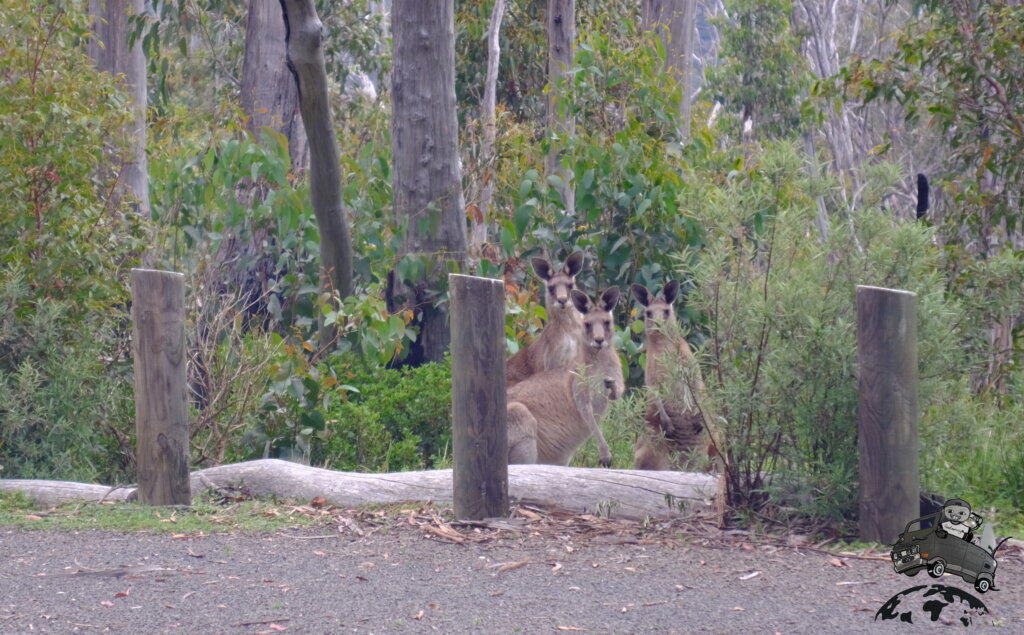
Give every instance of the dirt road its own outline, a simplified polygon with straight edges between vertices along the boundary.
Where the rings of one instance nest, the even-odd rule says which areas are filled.
[[[924,575],[912,579],[894,574],[888,561],[755,542],[736,534],[687,535],[672,527],[654,533],[626,523],[596,522],[581,531],[584,522],[511,525],[503,529],[458,527],[411,513],[377,525],[353,523],[267,534],[231,534],[199,536],[30,531],[7,527],[0,530],[0,633],[385,633],[400,632],[561,633],[830,633],[931,631],[944,622],[919,623],[929,614],[915,613],[916,624],[872,621],[885,600],[908,587],[939,582]],[[974,623],[1007,627],[1003,632],[1024,632],[1024,560],[1013,550],[1001,553],[996,590],[981,596],[990,613]],[[978,595],[961,579],[946,575],[940,582]],[[949,610],[941,616],[949,624],[957,617]]]

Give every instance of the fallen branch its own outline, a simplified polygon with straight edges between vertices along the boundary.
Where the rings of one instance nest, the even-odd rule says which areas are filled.
[[[638,520],[642,519],[715,517],[720,478],[709,474],[580,468],[540,465],[511,465],[509,469],[509,493],[512,500],[527,500],[536,505],[559,508],[569,513]],[[388,473],[366,473],[338,472],[275,459],[265,459],[204,469],[190,474],[193,495],[210,488],[217,489],[242,486],[251,495],[306,501],[319,497],[333,505],[350,508],[366,504],[387,504],[408,501],[428,501],[446,503],[452,502],[452,471],[448,470]],[[21,491],[41,505],[47,506],[78,499],[90,501],[133,500],[134,488],[51,481],[9,479],[0,481],[0,491]]]

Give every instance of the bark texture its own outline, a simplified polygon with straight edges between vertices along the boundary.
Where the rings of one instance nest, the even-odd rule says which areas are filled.
[[[482,182],[480,200],[477,213],[471,217],[472,229],[470,236],[470,253],[478,259],[487,241],[487,223],[493,198],[495,176],[492,169],[496,131],[496,88],[500,59],[499,35],[505,9],[505,0],[495,0],[487,33],[488,62],[481,113],[482,135],[480,149],[480,163],[482,167]]]
[[[310,152],[310,184],[312,204],[320,232],[320,246],[321,264],[334,292],[343,298],[352,294],[352,245],[350,232],[341,199],[341,175],[339,157],[328,99],[326,68],[322,46],[323,26],[316,12],[313,0],[281,0],[285,29],[285,35],[288,63],[296,82],[302,121],[309,140]],[[320,345],[325,348],[333,344],[335,329],[322,327]]]
[[[636,520],[671,518],[714,517],[719,481],[715,475],[687,473],[597,469],[542,465],[510,465],[509,470],[509,495],[512,500],[528,501],[532,504],[560,508],[572,513],[602,513],[613,517]],[[240,486],[254,496],[274,496],[302,502],[322,495],[329,503],[342,507],[412,501],[452,502],[452,470],[440,470],[375,474],[338,472],[275,459],[264,459],[210,468],[191,473],[192,491],[197,494],[207,488]],[[0,491],[21,491],[41,504],[51,505],[72,500],[134,500],[135,487],[114,487],[53,481],[9,479],[0,481]]]
[[[574,215],[575,203],[573,176],[570,170],[563,169],[561,162],[563,147],[561,140],[575,133],[575,121],[571,114],[561,108],[555,88],[559,80],[572,66],[574,57],[575,25],[575,0],[548,0],[547,9],[547,25],[548,51],[547,64],[548,86],[547,111],[547,132],[552,141],[551,148],[545,160],[546,174],[556,175],[562,179],[561,193],[564,208],[567,214]]]
[[[131,106],[133,118],[130,129],[126,131],[129,141],[129,151],[119,175],[119,186],[113,194],[119,199],[127,193],[132,199],[137,212],[146,219],[151,217],[148,187],[148,165],[146,151],[146,120],[147,98],[146,63],[140,39],[132,46],[128,46],[129,16],[144,13],[144,0],[90,0],[89,6],[90,14],[93,18],[93,37],[89,41],[88,52],[99,70],[123,76],[123,88],[132,98]]]
[[[389,291],[389,304],[392,311],[407,306],[415,311],[415,321],[420,329],[419,337],[411,347],[406,362],[411,365],[442,360],[451,340],[446,313],[435,301],[448,269],[461,270],[465,262],[467,247],[467,225],[461,179],[456,108],[454,58],[454,1],[424,2],[417,0],[396,0],[392,6],[393,60],[392,79],[392,132],[394,213],[397,220],[407,222],[405,255],[423,263],[423,277],[418,280],[403,280],[395,271]]]
[[[285,27],[280,6],[265,0],[250,0],[248,4],[245,48],[241,84],[240,105],[247,118],[247,129],[259,140],[261,130],[268,127],[288,138],[292,169],[297,173],[306,170],[309,160],[309,147],[299,109],[298,88],[288,68]]]

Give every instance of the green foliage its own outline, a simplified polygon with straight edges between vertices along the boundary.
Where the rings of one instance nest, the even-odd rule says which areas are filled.
[[[116,143],[127,120],[126,99],[109,76],[99,75],[82,51],[88,21],[73,4],[54,6],[18,1],[0,7],[0,157],[0,197],[4,202],[0,217],[0,459],[5,476],[121,480],[126,476],[113,456],[120,456],[116,438],[132,424],[122,398],[132,381],[121,354],[126,301],[125,276],[142,245],[138,220],[113,203],[110,197],[122,159]]]
[[[387,467],[392,470],[434,467],[447,461],[451,445],[451,361],[447,358],[444,364],[430,363],[414,368],[406,368],[399,370],[385,369],[363,362],[353,362],[345,355],[328,360],[333,372],[344,377],[346,383],[356,389],[348,396],[348,401],[362,407],[355,410],[357,418],[361,410],[370,412],[390,438],[387,453],[372,458],[382,462],[376,467]],[[351,425],[346,419],[349,408],[331,409],[329,418],[339,426]]]
[[[1005,231],[1021,230],[1020,205],[1024,173],[1024,53],[1019,44],[1019,35],[1024,28],[1024,6],[1006,2],[973,0],[953,3],[929,1],[920,3],[925,8],[897,36],[895,53],[881,60],[853,60],[840,76],[843,85],[866,103],[876,99],[899,102],[906,110],[907,124],[939,128],[948,145],[944,153],[944,178],[942,184],[952,197],[952,205],[944,209],[949,241],[961,243],[974,252],[1006,240]]]
[[[621,398],[610,402],[601,422],[602,430],[611,451],[613,469],[634,469],[634,449],[638,435],[643,433],[646,426],[644,418],[647,406],[646,394],[642,391],[638,390],[629,392]],[[596,441],[592,436],[574,455],[569,465],[580,467],[597,467],[599,463],[599,449]]]
[[[792,0],[726,0],[725,7],[729,17],[715,21],[721,36],[719,55],[721,63],[708,69],[708,92],[735,117],[728,131],[738,139],[740,128],[747,119],[752,119],[755,135],[760,139],[775,139],[790,136],[798,129],[800,122],[801,96],[807,86],[807,64],[800,50],[799,36],[791,29]]]
[[[263,408],[258,421],[235,447],[236,458],[280,457],[334,469],[366,471],[395,471],[435,467],[448,461],[451,439],[451,362],[396,370],[385,368],[375,361],[346,354],[336,354],[323,363],[311,365],[302,350],[286,344],[271,364],[272,382],[263,399]]]
[[[564,140],[563,165],[575,175],[576,207],[575,214],[565,214],[558,191],[561,181],[557,175],[543,176],[542,157],[547,151],[547,140],[537,149],[516,131],[498,140],[498,149],[507,162],[499,166],[498,174],[519,174],[518,179],[502,180],[495,201],[512,212],[498,219],[496,232],[507,260],[544,252],[557,260],[580,248],[588,254],[588,266],[580,278],[581,287],[592,292],[613,285],[624,287],[634,282],[658,284],[674,266],[670,254],[702,244],[702,230],[678,199],[687,188],[685,151],[677,139],[679,91],[671,77],[664,74],[664,51],[653,36],[642,36],[629,18],[613,19],[604,14],[591,18],[592,28],[581,32],[573,67],[554,88],[562,105],[578,119],[576,133]],[[533,313],[527,306],[522,315],[525,320],[509,330],[519,333],[530,332]],[[535,284],[530,275],[526,284]]]
[[[922,409],[949,399],[949,381],[963,367],[953,328],[959,308],[945,300],[940,254],[931,244],[931,233],[917,224],[896,221],[874,208],[863,209],[854,220],[854,235],[846,225],[835,224],[831,240],[824,245],[811,238],[815,209],[798,148],[784,144],[769,147],[747,173],[723,188],[694,193],[706,201],[698,213],[708,235],[707,246],[692,270],[695,288],[689,299],[706,317],[705,376],[716,414],[723,420],[733,502],[742,507],[761,510],[768,502],[798,505],[802,513],[834,520],[853,517],[857,483],[855,285],[866,284],[907,289],[918,293],[920,382]],[[925,418],[922,429],[941,424]],[[772,490],[763,476],[773,473]]]

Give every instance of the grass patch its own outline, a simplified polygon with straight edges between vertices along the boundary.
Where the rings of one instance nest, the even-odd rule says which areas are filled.
[[[79,501],[43,509],[20,492],[0,492],[0,525],[30,530],[48,530],[73,531],[92,529],[132,533],[202,534],[240,532],[271,532],[289,528],[319,526],[331,520],[329,513],[283,501],[252,499],[226,499],[218,494],[203,493],[195,497],[192,506],[187,508],[155,507],[116,501],[102,503]]]

